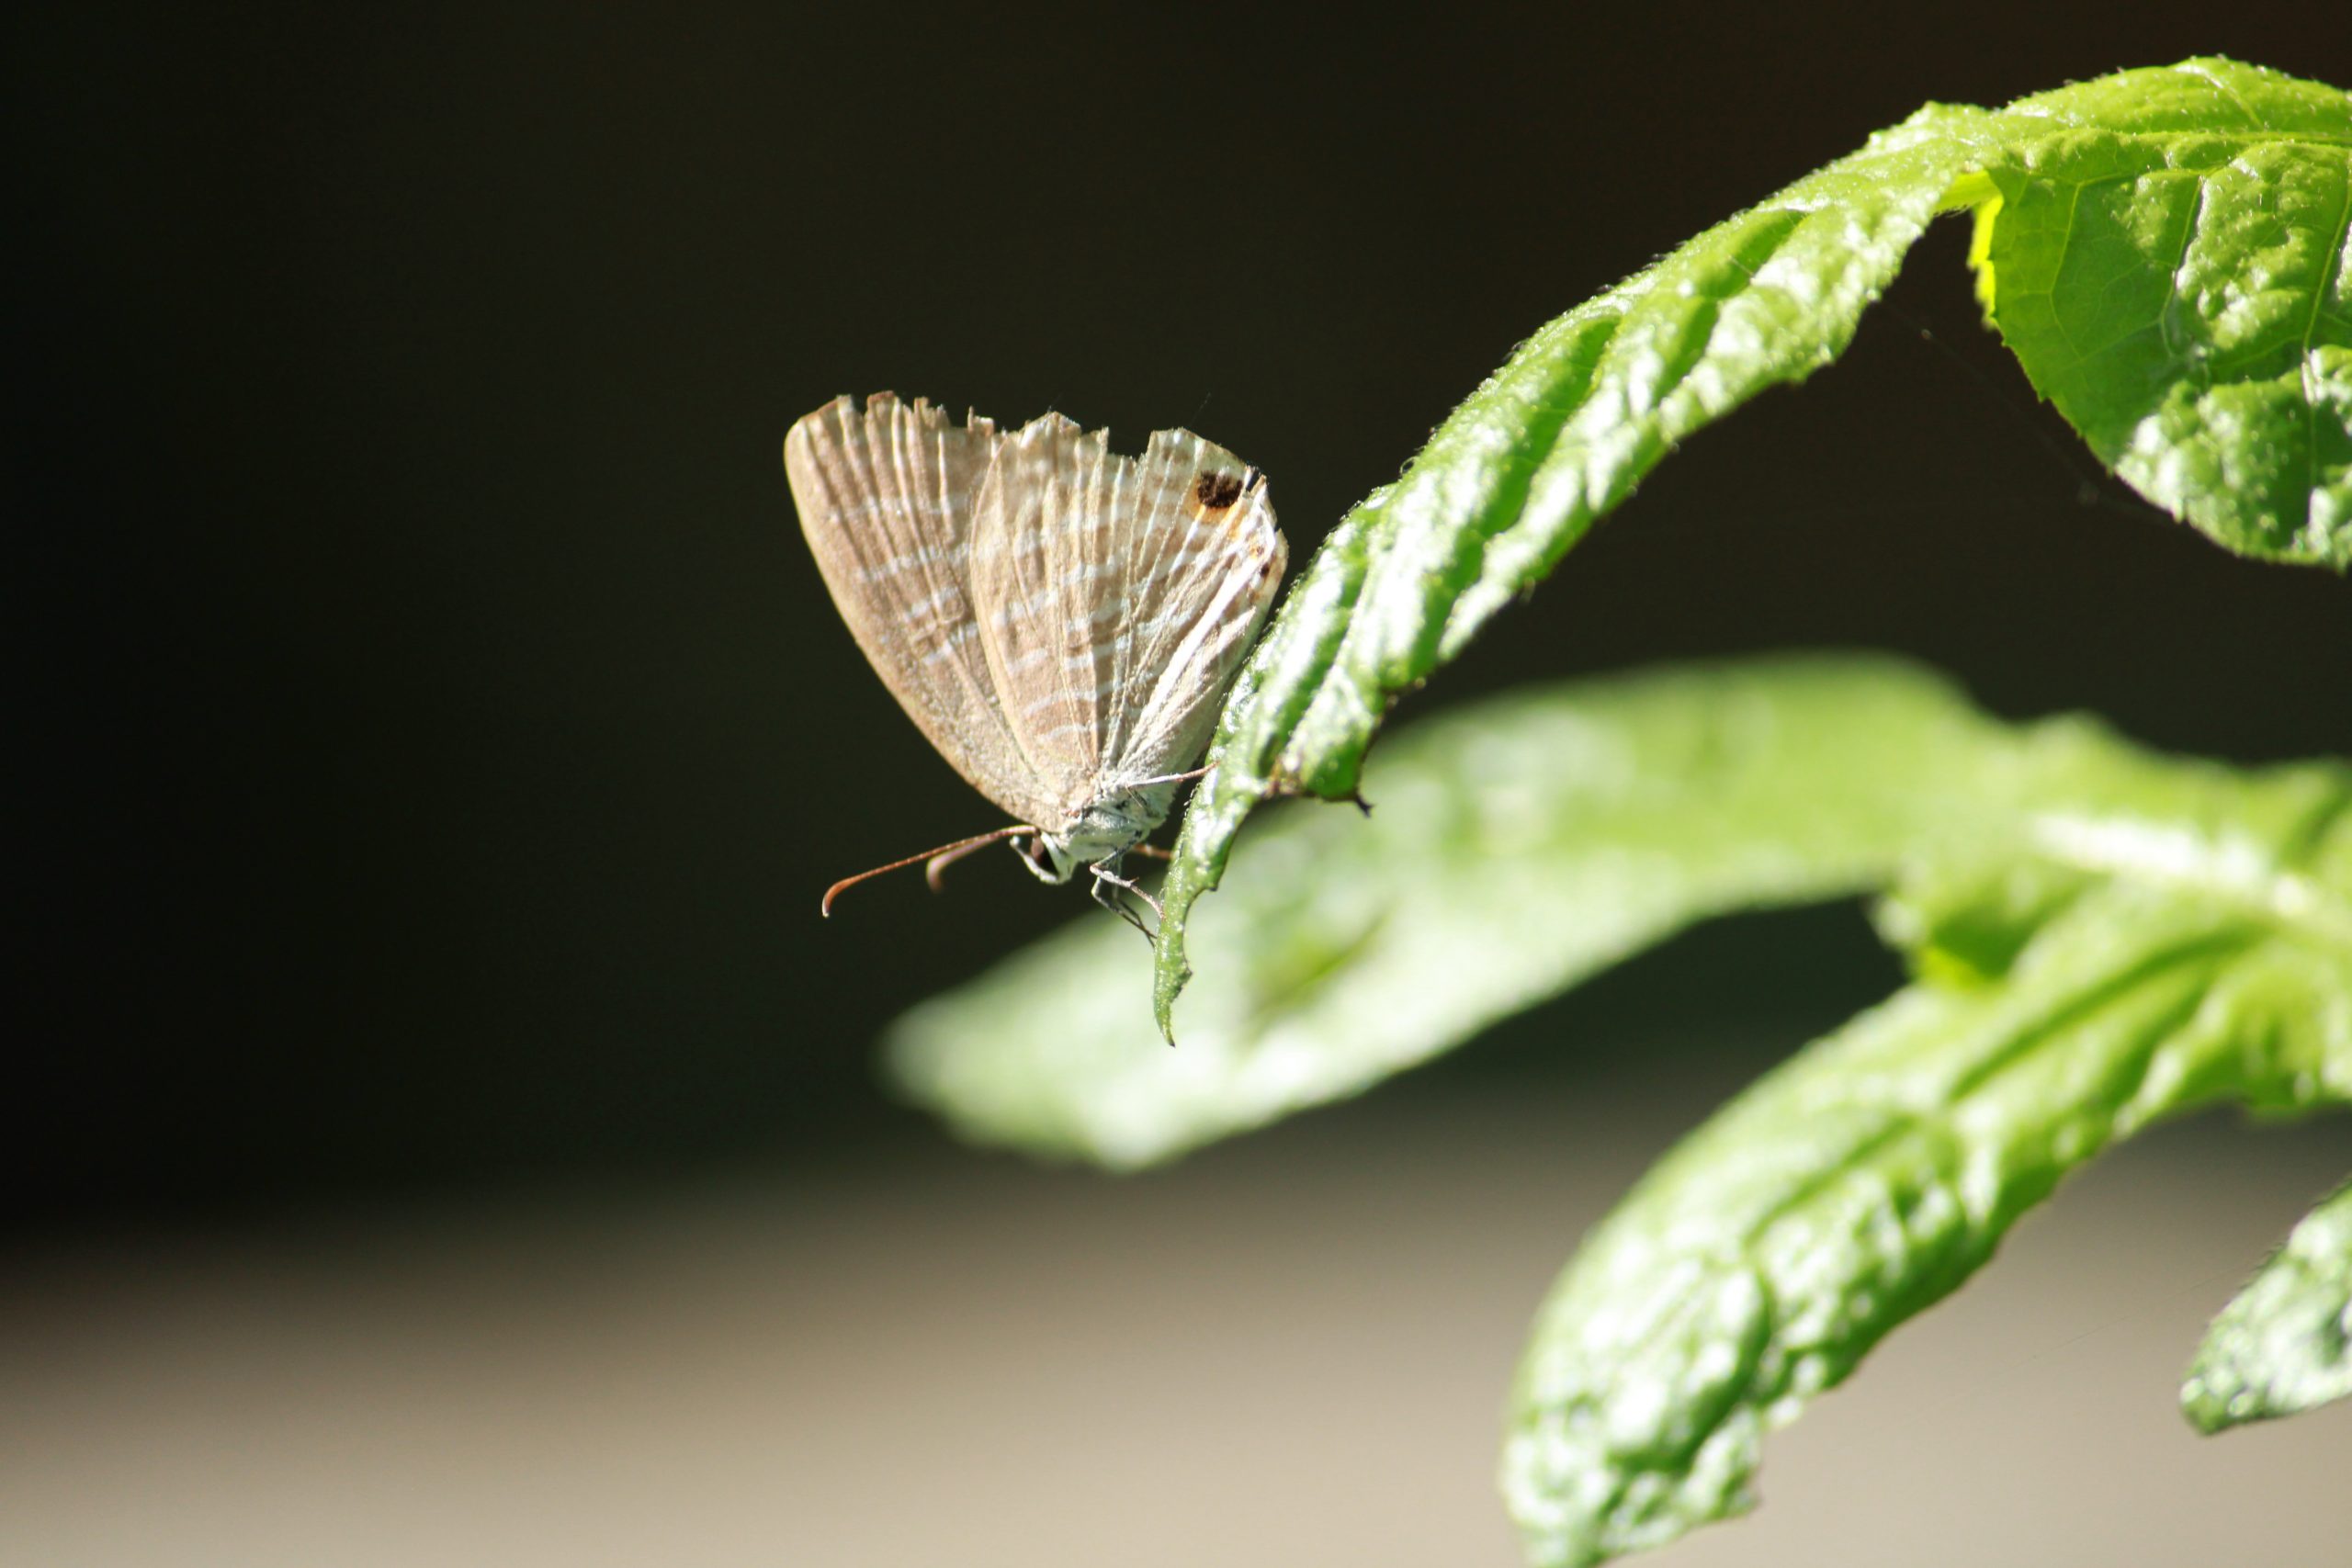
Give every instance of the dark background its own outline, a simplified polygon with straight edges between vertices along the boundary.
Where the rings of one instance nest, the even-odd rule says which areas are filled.
[[[11,892],[25,976],[15,1223],[32,1229],[166,1222],[333,1199],[808,1162],[909,1131],[871,1079],[868,1044],[891,1013],[1083,909],[995,854],[967,865],[940,900],[901,877],[818,923],[817,893],[844,873],[995,822],[894,708],[837,621],[797,532],[777,459],[784,429],[832,395],[889,388],[1017,421],[1055,407],[1122,437],[1187,423],[1268,469],[1295,559],[1544,320],[1934,98],[1989,104],[2112,69],[2215,51],[2347,84],[2352,35],[2324,5],[1821,14],[1446,7],[1403,29],[1336,8],[1297,26],[1250,12],[787,6],[484,18],[473,11],[226,20],[194,8],[74,7],[19,26],[13,319],[20,409],[9,444]],[[2238,562],[2105,482],[1974,319],[1959,223],[1941,225],[1841,365],[1699,439],[1411,709],[1546,675],[1812,644],[1896,649],[1944,665],[2004,714],[2090,707],[2157,745],[2255,761],[2352,748],[2352,588],[2324,574]],[[1698,1008],[1820,1028],[1881,991],[1893,973],[1848,909],[1704,932],[1566,1002],[1582,1036],[1637,1042],[1642,1021]],[[1523,1026],[1454,1072],[1545,1072],[1559,1055]]]

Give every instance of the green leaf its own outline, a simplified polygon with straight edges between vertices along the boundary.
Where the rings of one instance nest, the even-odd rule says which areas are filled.
[[[888,1063],[901,1088],[973,1139],[1125,1168],[1148,1164],[1303,1108],[1354,1093],[1702,919],[1735,910],[1817,901],[1902,884],[1880,922],[1928,969],[1978,980],[2005,969],[2045,917],[2123,863],[2144,879],[2181,876],[2197,897],[2253,906],[2279,897],[2324,931],[2346,917],[2316,884],[2277,879],[2253,844],[2308,833],[2341,787],[2333,770],[2295,770],[2263,795],[2228,771],[2148,757],[2079,719],[2008,728],[1977,715],[1947,683],[1898,660],[1844,656],[1766,660],[1574,682],[1504,696],[1403,730],[1383,747],[1372,773],[1383,803],[1372,817],[1290,808],[1244,848],[1250,876],[1201,915],[1200,940],[1221,982],[1186,999],[1182,1047],[1162,1048],[1133,980],[1133,937],[1111,922],[1084,919],[960,989],[912,1009],[889,1032]]]
[[[1354,793],[1363,750],[1391,701],[1457,651],[1498,609],[1532,586],[1677,443],[1770,386],[1800,380],[1836,356],[1969,161],[1964,139],[1951,132],[1977,113],[1932,109],[1767,204],[1712,230],[1656,265],[1544,328],[1446,421],[1399,481],[1360,505],[1320,547],[1256,651],[1223,716],[1205,779],[1188,808],[1165,890],[1154,1004],[1163,1031],[1186,978],[1186,918],[1200,894],[1216,886],[1239,822],[1268,795],[1304,792],[1339,798]]]
[[[1538,1562],[1591,1563],[1746,1507],[1763,1436],[1844,1377],[1893,1326],[1957,1287],[2067,1171],[2150,1122],[2224,1099],[2280,1112],[2352,1100],[2352,767],[2323,762],[2248,773],[2149,754],[2078,718],[2006,727],[1974,713],[1944,683],[1892,660],[1791,659],[1566,685],[1499,699],[1403,731],[1377,758],[1378,815],[1291,810],[1246,846],[1251,875],[1202,919],[1202,942],[1230,982],[1187,1001],[1185,1046],[1165,1050],[1131,981],[1131,938],[1108,921],[1086,921],[897,1025],[889,1058],[903,1085],[973,1137],[1129,1167],[1363,1088],[1709,914],[1883,888],[1879,927],[1911,956],[1915,981],[1761,1081],[1663,1161],[1578,1253],[1543,1311],[1519,1381],[1506,1448],[1505,1489]]]
[[[1135,975],[1135,938],[1114,921],[1083,919],[960,990],[918,1007],[892,1028],[888,1061],[902,1087],[972,1138],[1126,1168],[1146,1164],[1307,1106],[1353,1093],[1692,923],[1731,910],[1827,899],[1883,886],[1905,852],[2007,789],[2012,740],[1934,677],[1892,660],[1821,658],[1679,671],[1517,694],[1412,728],[1383,747],[1373,772],[1383,804],[1374,815],[1287,810],[1245,846],[1249,876],[1202,917],[1199,940],[1221,980],[1186,1001],[1182,1048],[1162,1046]]]
[[[1189,975],[1188,920],[1200,896],[1218,885],[1240,824],[1271,796],[1353,795],[1366,748],[1393,702],[1456,654],[1498,609],[1527,592],[1678,443],[1769,387],[1798,381],[1833,359],[1938,210],[1975,208],[1980,291],[2030,377],[2128,481],[2233,549],[2341,568],[2352,562],[2352,333],[2344,224],[2352,106],[2337,90],[2217,60],[2162,70],[2132,72],[2024,100],[2003,112],[1936,105],[1544,328],[1447,420],[1397,482],[1368,498],[1336,528],[1300,578],[1226,707],[1164,890],[1153,1002],[1163,1032]]]
[[[2083,804],[2046,798],[1978,848],[1949,841],[1919,862],[1888,908],[1886,929],[1915,942],[1919,981],[1760,1081],[1664,1160],[1585,1243],[1542,1310],[1515,1393],[1502,1471],[1507,1499],[1539,1564],[1592,1564],[1748,1507],[1761,1438],[1844,1376],[1892,1327],[1953,1290],[1987,1259],[2007,1228],[2074,1167],[2149,1122],[2225,1099],[2281,1111],[2352,1099],[2352,769],[2310,765],[2249,777],[2136,757],[2091,732],[2057,732],[2052,782],[2076,777]]]
[[[2352,560],[2352,268],[2347,268],[2347,224],[2352,222],[2352,95],[2222,61],[2198,61],[2166,71],[2139,71],[2021,101],[2000,117],[2009,156],[1986,170],[1998,197],[1979,206],[1974,258],[1990,315],[2034,382],[2116,472],[2147,498],[2244,555],[2344,567]],[[2007,128],[2029,119],[2049,130],[2022,137]]]
[[[2182,1409],[2192,1424],[2209,1434],[2248,1422],[2297,1414],[2352,1394],[2352,1183],[2346,1184],[2298,1224],[2284,1246],[2212,1323],[2181,1392]]]

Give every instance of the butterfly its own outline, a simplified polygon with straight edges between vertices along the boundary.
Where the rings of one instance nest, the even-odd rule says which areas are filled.
[[[945,864],[990,842],[1009,839],[1033,874],[1057,886],[1086,866],[1093,897],[1149,934],[1125,897],[1152,900],[1119,872],[1122,860],[1165,820],[1179,785],[1192,778],[1222,700],[1276,592],[1287,560],[1263,475],[1223,448],[1181,429],[1154,432],[1139,459],[1111,453],[1107,436],[1051,412],[1009,433],[975,413],[959,424],[921,398],[907,405],[885,391],[859,409],[845,396],[796,422],[784,442],[786,472],[805,535],[837,607],[875,671],[944,760],[1016,822],[843,879],[824,895],[822,911],[850,885],[922,861],[933,884]]]

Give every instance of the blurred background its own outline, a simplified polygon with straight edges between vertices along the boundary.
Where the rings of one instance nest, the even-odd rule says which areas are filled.
[[[9,423],[11,875],[21,958],[20,1128],[0,1256],[0,1561],[16,1562],[1510,1562],[1487,1477],[1506,1374],[1534,1300],[1584,1224],[1724,1093],[1895,982],[1852,907],[1702,931],[1373,1098],[1128,1183],[957,1151],[876,1087],[868,1047],[894,1012],[1087,908],[993,853],[962,866],[942,898],[901,877],[816,919],[829,881],[996,821],[897,711],[839,624],[797,532],[777,456],[785,427],[836,393],[890,389],[1018,421],[1055,407],[1125,442],[1184,423],[1266,468],[1295,561],[1537,324],[1933,98],[1989,104],[2112,69],[2211,51],[2352,85],[2352,35],[2307,4],[1721,16],[1660,3],[1623,14],[1453,6],[1404,28],[1350,14],[870,7],[257,14],[104,5],[52,8],[11,28],[20,218],[10,260],[18,414]],[[2253,762],[2352,750],[2352,593],[2339,579],[2236,561],[2107,482],[1976,321],[1958,222],[1933,231],[1843,363],[1698,439],[1404,716],[1540,676],[1806,645],[1891,648],[1947,668],[2005,715],[2088,707],[2156,745]],[[2320,1562],[2352,1524],[2346,1413],[2198,1444],[2169,1408],[2198,1325],[2352,1155],[2344,1119],[2255,1135],[2217,1118],[2156,1135],[2073,1186],[1962,1298],[1911,1328],[1773,1452],[1766,1516],[1662,1562]]]

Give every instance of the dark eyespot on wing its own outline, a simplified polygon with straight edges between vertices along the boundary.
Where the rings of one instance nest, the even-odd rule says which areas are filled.
[[[1195,498],[1205,510],[1223,510],[1228,508],[1241,496],[1243,487],[1241,479],[1230,474],[1205,470],[1198,476],[1194,490]]]

